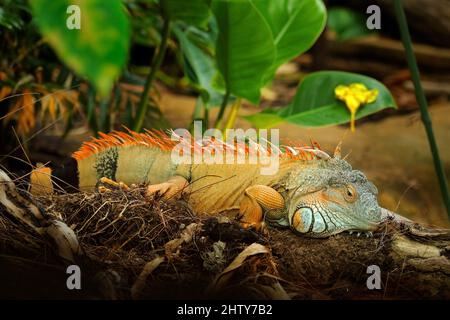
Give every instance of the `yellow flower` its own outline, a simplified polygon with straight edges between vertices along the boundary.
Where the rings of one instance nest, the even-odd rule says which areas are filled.
[[[371,90],[367,89],[365,85],[360,83],[353,83],[348,86],[340,85],[335,88],[335,95],[338,100],[344,101],[351,114],[351,131],[354,132],[355,130],[355,118],[357,111],[362,104],[366,104],[374,102],[377,98],[379,91],[376,89]]]

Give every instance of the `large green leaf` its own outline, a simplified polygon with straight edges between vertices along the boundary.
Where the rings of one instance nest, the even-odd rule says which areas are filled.
[[[268,109],[258,114],[246,117],[251,122],[256,126],[261,127],[271,127],[281,122],[285,121],[299,125],[312,127],[342,124],[350,121],[350,114],[344,103],[336,99],[334,93],[334,89],[339,85],[348,85],[354,83],[362,83],[369,89],[377,89],[379,93],[375,102],[361,106],[356,114],[356,120],[379,111],[386,108],[396,108],[395,101],[387,88],[381,82],[369,77],[352,73],[336,71],[321,71],[309,75],[301,82],[296,95],[290,105],[281,109]]]
[[[213,57],[209,54],[195,42],[194,35],[189,29],[183,29],[176,25],[173,29],[175,35],[179,41],[183,58],[185,72],[190,80],[202,93],[203,102],[207,105],[216,106],[220,104],[223,98],[223,94],[224,90],[219,90],[214,87],[214,78],[217,76],[218,70]]]
[[[112,0],[106,1],[102,0],[76,1],[81,11],[81,30],[67,28],[66,20],[70,17],[66,10],[74,2],[69,0],[31,0],[30,4],[37,24],[42,34],[46,38],[61,60],[81,76],[85,77],[94,84],[98,91],[103,95],[108,94],[114,82],[119,75],[127,59],[129,46],[130,28],[128,19],[120,0]]]
[[[214,0],[212,6],[213,12],[216,18],[219,31],[216,49],[216,57],[219,69],[222,74],[228,89],[231,93],[239,97],[245,98],[256,104],[259,102],[260,94],[260,89],[263,84],[264,76],[268,69],[272,66],[275,59],[276,50],[271,29],[260,12],[250,0],[232,1],[234,0]]]
[[[329,9],[328,14],[328,25],[330,29],[336,32],[337,39],[342,41],[347,40],[374,33],[374,31],[368,29],[366,25],[366,16],[359,12],[347,8],[341,7],[334,7]]]
[[[198,26],[204,26],[207,24],[210,13],[210,4],[211,0],[159,0],[164,13],[166,14],[168,18],[174,21],[179,20],[186,22],[186,23]]]
[[[273,34],[274,41],[276,48],[276,59],[269,75],[270,78],[278,67],[282,64],[308,50],[315,42],[325,27],[326,21],[326,8],[321,0],[278,0],[274,1],[260,0],[251,0],[265,18],[269,25]]]

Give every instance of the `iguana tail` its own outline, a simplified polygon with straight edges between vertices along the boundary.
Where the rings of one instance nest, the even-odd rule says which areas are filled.
[[[170,151],[176,144],[166,133],[153,130],[142,133],[136,133],[131,131],[127,133],[114,131],[108,134],[99,133],[100,138],[95,138],[90,141],[84,142],[80,149],[73,153],[71,158],[61,166],[39,166],[33,170],[30,176],[30,192],[35,195],[52,193],[60,191],[69,192],[92,190],[97,187],[100,179],[104,177],[129,184],[150,183],[159,183],[171,177],[176,167],[171,161]]]
[[[78,162],[71,156],[64,164],[57,166],[52,165],[46,166],[39,164],[37,166],[30,174],[30,186],[29,190],[32,195],[39,195],[50,194],[56,192],[75,192],[79,190],[79,185]]]

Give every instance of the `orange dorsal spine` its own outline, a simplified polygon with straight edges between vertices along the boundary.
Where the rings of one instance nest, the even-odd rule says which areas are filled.
[[[167,133],[159,130],[147,130],[143,133],[138,133],[128,129],[126,130],[129,132],[113,131],[107,134],[103,133],[99,133],[100,138],[92,138],[92,140],[83,143],[79,150],[73,153],[72,157],[77,160],[81,160],[89,157],[109,148],[114,147],[137,145],[152,147],[165,151],[170,151],[180,142],[176,137],[172,139]],[[195,152],[211,151],[213,145],[216,151],[218,147],[222,147],[225,152],[229,152],[238,153],[241,149],[247,154],[258,154],[261,152],[267,152],[269,156],[276,150],[281,158],[286,158],[294,160],[312,160],[318,158],[314,151],[321,150],[320,145],[316,142],[312,141],[310,146],[300,142],[294,143],[290,141],[290,146],[284,145],[280,148],[269,145],[262,145],[255,142],[243,145],[236,142],[234,144],[226,143],[218,139],[197,142],[191,139],[191,149]]]

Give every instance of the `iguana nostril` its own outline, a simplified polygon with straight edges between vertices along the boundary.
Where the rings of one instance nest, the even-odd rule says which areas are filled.
[[[381,217],[381,209],[382,208],[379,207],[375,208],[369,209],[368,216],[371,221],[376,222],[380,222],[382,220]]]
[[[363,213],[368,220],[372,222],[379,222],[381,218],[381,209],[377,203],[376,198],[374,194],[368,193],[364,193],[361,198],[362,209]]]

